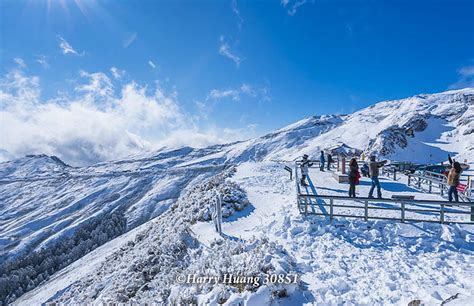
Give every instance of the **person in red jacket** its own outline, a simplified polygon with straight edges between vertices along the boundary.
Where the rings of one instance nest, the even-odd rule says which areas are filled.
[[[360,176],[358,164],[356,158],[352,158],[349,164],[350,171],[349,172],[349,185],[350,183],[349,192],[349,197],[356,197],[355,189],[356,187],[355,186],[359,184]]]

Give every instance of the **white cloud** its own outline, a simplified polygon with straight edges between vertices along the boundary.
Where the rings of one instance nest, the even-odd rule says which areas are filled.
[[[233,50],[232,51],[230,46],[226,41],[226,40],[224,36],[221,36],[220,39],[219,54],[226,57],[230,59],[235,63],[238,68],[239,66],[242,61],[241,57],[239,57]]]
[[[292,1],[292,0],[281,0],[281,2],[280,2],[283,7],[288,8],[287,11],[288,15],[293,16],[295,15],[299,7],[303,6],[304,4],[308,3],[308,0],[297,0],[292,2]],[[310,1],[314,4],[314,0]],[[291,5],[289,5],[290,3],[291,1]]]
[[[79,54],[62,36],[58,35],[59,43],[59,47],[61,48],[62,52],[64,55],[69,54],[77,55],[78,56],[82,56],[84,53]]]
[[[208,95],[208,99],[218,99],[230,97],[232,100],[237,101],[240,99],[240,90],[236,89],[225,89],[227,90],[212,89]]]
[[[45,55],[37,55],[36,58],[36,62],[41,65],[44,69],[48,69],[49,67],[49,65]]]
[[[82,70],[74,91],[57,98],[46,100],[42,99],[40,81],[38,77],[25,75],[22,70],[17,69],[0,78],[0,129],[2,133],[2,140],[0,144],[0,160],[8,160],[28,154],[42,154],[55,155],[72,165],[86,165],[98,162],[122,157],[163,146],[180,146],[184,145],[198,147],[238,140],[252,136],[253,127],[241,129],[228,129],[216,127],[199,127],[199,122],[181,108],[178,101],[176,92],[167,93],[160,87],[141,86],[134,82],[119,83],[102,72],[90,73]]]
[[[169,136],[162,144],[169,147],[178,147],[187,146],[191,143],[193,147],[201,148],[216,144],[228,143],[252,138],[257,136],[256,128],[259,126],[255,124],[249,124],[242,128],[233,129],[231,128],[224,128],[212,126],[203,131],[201,131],[194,129],[184,129],[178,130],[170,134]]]
[[[474,66],[465,66],[467,67],[462,67],[458,72],[461,76],[466,77],[470,77],[474,76]]]
[[[148,61],[149,66],[153,69],[157,68],[156,67],[155,63],[151,60]]]
[[[123,42],[122,46],[124,47],[122,48],[126,48],[128,47],[135,41],[137,37],[137,33],[136,32],[132,32],[134,33],[129,34]]]
[[[236,16],[238,20],[237,27],[238,25],[239,32],[242,28],[242,27],[244,20],[241,16],[240,12],[238,7],[237,0],[232,0],[231,5],[232,10]]]
[[[75,87],[76,91],[84,93],[88,96],[96,97],[109,97],[113,95],[113,88],[112,81],[105,74],[100,72],[94,73],[88,73],[81,70],[79,73],[82,78],[89,80],[89,83],[81,84]]]
[[[27,66],[25,62],[22,58],[14,58],[14,62],[18,65],[19,68],[26,68]]]
[[[120,79],[125,75],[125,71],[123,70],[121,70],[115,67],[112,67],[110,70],[114,79]]]
[[[458,68],[458,73],[459,77],[457,81],[449,86],[449,89],[457,89],[469,87],[474,87],[474,66],[472,65],[470,66],[466,66],[459,69]]]
[[[259,87],[252,86],[248,84],[244,83],[242,85],[236,88],[220,89],[214,89],[210,91],[208,95],[206,100],[217,100],[225,98],[230,98],[235,101],[240,101],[241,97],[245,95],[249,97],[256,98],[264,101],[268,101],[271,99],[269,95],[269,90],[267,86]]]
[[[181,127],[188,128],[183,113],[173,95],[168,95],[158,88],[151,92],[147,92],[146,88],[131,82],[120,87],[120,94],[114,96],[112,82],[105,74],[81,72],[81,84],[76,87],[76,94],[67,99],[41,100],[39,78],[26,76],[21,71],[12,71],[0,80],[0,129],[3,135],[0,144],[0,151],[3,159],[10,159],[27,154],[40,153],[55,155],[74,165],[83,165],[125,156],[151,147],[153,143],[159,143],[172,131]],[[142,136],[148,134],[158,136],[155,138]]]

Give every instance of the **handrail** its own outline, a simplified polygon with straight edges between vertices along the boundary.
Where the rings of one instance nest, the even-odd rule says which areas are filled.
[[[355,198],[344,196],[323,195],[309,194],[298,194],[298,208],[301,213],[308,214],[308,206],[309,207],[320,207],[320,212],[313,211],[309,213],[315,215],[329,216],[330,220],[336,217],[364,218],[366,222],[370,219],[394,220],[404,222],[410,221],[419,222],[427,222],[469,224],[474,224],[474,203],[450,202],[434,200],[388,199],[380,199],[363,197]],[[388,210],[401,213],[395,216],[386,215],[384,216],[376,215],[369,215],[369,211]],[[347,208],[363,210],[363,214],[357,214],[350,212],[334,213],[335,208]],[[374,206],[375,202],[385,202],[400,204],[398,207],[392,207]],[[470,221],[451,219],[446,219],[447,216],[452,216],[455,215],[459,216],[466,215],[470,216]],[[325,199],[329,199],[329,203],[324,202],[320,203],[315,203],[307,202],[307,198]],[[344,205],[333,203],[337,200],[350,201],[354,204]],[[420,218],[412,218],[406,213],[421,213]],[[415,207],[420,204],[440,205],[439,207],[427,206],[425,208]],[[322,207],[329,207],[329,213],[323,211]],[[452,206],[460,207],[456,210],[453,210]],[[471,208],[462,209],[462,206]],[[426,217],[426,213],[432,214]],[[438,213],[438,218],[435,217]],[[355,205],[357,203],[362,205]]]
[[[431,177],[427,177],[419,174],[408,174],[407,177],[408,180],[407,183],[408,186],[411,186],[411,178],[415,178],[419,179],[412,185],[418,186],[416,187],[421,188],[421,184],[429,186],[428,187],[428,192],[431,193],[433,187],[435,187],[439,188],[441,196],[445,194],[443,193],[448,190],[449,187],[447,183],[447,180],[441,181],[437,179]],[[467,192],[463,193],[459,193],[459,197],[464,201],[467,202],[473,202],[474,200],[471,195],[469,189],[466,189]]]
[[[298,196],[303,197],[315,198],[328,199],[347,200],[356,201],[382,202],[398,203],[405,202],[403,203],[424,204],[436,204],[443,205],[464,206],[470,207],[474,206],[474,202],[450,202],[438,200],[428,200],[402,199],[380,198],[358,197],[355,198],[346,196],[327,195],[305,194],[300,193]]]

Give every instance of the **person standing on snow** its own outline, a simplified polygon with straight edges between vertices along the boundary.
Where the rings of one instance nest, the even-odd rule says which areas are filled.
[[[369,177],[370,175],[372,185],[368,196],[369,198],[373,198],[373,193],[376,186],[377,188],[377,196],[378,198],[382,198],[381,188],[380,183],[378,178],[379,174],[379,168],[383,167],[386,163],[388,161],[384,161],[378,162],[377,163],[375,155],[370,157],[369,168]]]
[[[327,170],[330,170],[331,164],[333,161],[332,156],[329,152],[327,155]]]
[[[349,197],[356,197],[355,189],[356,189],[355,185],[359,184],[360,176],[358,164],[356,158],[352,158],[349,164],[350,169],[349,174],[349,185],[350,183],[349,192]]]
[[[448,159],[451,165],[451,168],[448,174],[448,177],[447,182],[449,186],[448,193],[448,198],[449,202],[453,202],[453,194],[455,202],[459,202],[457,187],[459,185],[460,179],[460,175],[462,171],[462,169],[460,163],[452,159],[450,155],[448,155]]]
[[[320,158],[320,171],[324,171],[325,160],[324,151],[321,151]]]
[[[309,166],[310,168],[313,164],[308,159],[309,156],[306,154],[304,154],[302,160],[300,164],[301,172],[302,175],[300,183],[303,186],[307,186],[306,179],[307,175],[308,177]]]
[[[369,172],[369,168],[367,163],[364,163],[362,167],[361,168],[362,175],[366,177],[370,177]]]

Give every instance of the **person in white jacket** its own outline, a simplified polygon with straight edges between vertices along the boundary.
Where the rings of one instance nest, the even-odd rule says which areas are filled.
[[[306,154],[304,154],[300,165],[302,177],[300,182],[302,186],[307,186],[306,179],[307,175],[308,177],[309,166],[310,168],[313,164],[308,160],[309,156]]]

